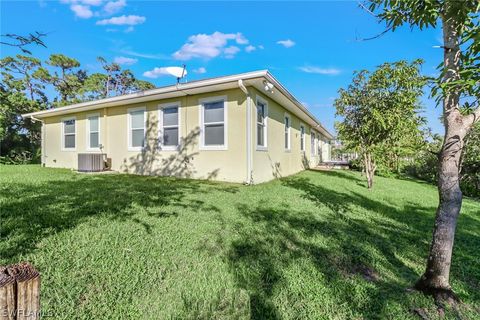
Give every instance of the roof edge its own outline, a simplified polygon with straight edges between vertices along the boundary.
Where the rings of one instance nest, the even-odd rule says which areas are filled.
[[[267,69],[263,69],[249,72],[213,78],[166,86],[148,90],[140,91],[128,94],[91,101],[74,104],[61,107],[24,114],[20,115],[24,118],[40,117],[46,117],[51,113],[66,111],[74,111],[78,109],[98,106],[100,109],[104,104],[115,103],[132,99],[151,96],[185,90],[192,89],[199,87],[219,84],[241,80],[245,80],[263,77],[267,80],[271,82],[290,100],[303,112],[316,123],[318,128],[330,139],[335,138],[310,111],[296,99],[294,95],[287,90]]]
[[[145,97],[177,91],[190,89],[202,86],[219,84],[225,82],[236,81],[240,79],[248,79],[266,76],[269,70],[259,70],[250,72],[225,76],[201,80],[156,88],[142,91],[138,91],[133,93],[84,102],[35,112],[20,115],[24,118],[35,116],[40,116],[61,111],[67,111],[90,106],[97,106],[101,107],[102,104],[113,103],[136,98]]]
[[[318,124],[318,127],[320,127],[324,134],[328,136],[329,139],[334,139],[334,137],[323,125],[303,104],[299,102],[297,98],[291,93],[267,70],[267,72],[266,77],[267,77],[269,81],[273,82],[275,86],[279,88],[282,92],[284,94],[298,107],[307,115]]]

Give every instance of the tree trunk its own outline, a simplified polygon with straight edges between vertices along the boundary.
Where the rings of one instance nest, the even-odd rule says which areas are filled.
[[[463,146],[464,130],[457,128],[454,124],[453,128],[448,128],[443,146],[439,157],[438,180],[439,204],[437,208],[432,242],[425,272],[416,285],[418,289],[426,293],[431,294],[438,300],[458,300],[452,292],[449,282],[449,277],[456,225],[458,216],[459,216],[462,202],[462,193],[460,189],[460,156]]]
[[[372,189],[373,185],[374,178],[374,174],[376,169],[375,164],[372,158],[371,153],[367,152],[365,152],[363,156],[364,157],[364,161],[365,173],[367,180],[367,185],[368,189]]]
[[[437,208],[432,242],[425,272],[416,285],[417,289],[434,296],[437,301],[446,301],[452,303],[458,301],[449,284],[449,277],[456,225],[462,202],[462,193],[460,189],[460,160],[466,134],[470,126],[459,110],[459,94],[455,89],[447,92],[443,102],[443,110],[445,130],[444,142],[439,156],[438,179],[439,204]],[[442,82],[449,82],[458,79],[460,64],[460,50],[458,42],[458,27],[450,14],[450,18],[443,17],[444,61],[445,74]]]

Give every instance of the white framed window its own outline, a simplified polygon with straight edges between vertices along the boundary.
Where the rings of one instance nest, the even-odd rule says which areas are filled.
[[[70,117],[68,118],[63,118],[62,121],[62,142],[61,147],[62,145],[62,150],[67,151],[75,151],[76,149],[77,141],[76,137],[77,133],[76,122],[76,117]]]
[[[316,137],[315,132],[311,131],[311,155],[314,156],[316,155]]]
[[[317,155],[321,154],[321,145],[320,134],[317,134],[315,137],[315,144],[316,146],[315,151],[315,155]]]
[[[300,126],[300,147],[302,152],[306,151],[305,150],[305,145],[306,147],[305,140],[305,127],[302,123]]]
[[[180,143],[180,101],[171,103],[159,105],[158,113],[159,125],[159,145],[162,150],[178,150]]]
[[[257,97],[256,102],[257,111],[256,114],[256,124],[257,150],[267,150],[268,132],[267,123],[268,115],[268,105],[267,101],[260,97]]]
[[[87,140],[86,138],[87,144],[87,150],[92,150],[96,151],[100,150],[100,114],[98,113],[94,113],[96,114],[91,114],[87,115],[87,120],[86,124],[87,128],[86,133],[87,131]]]
[[[284,117],[284,147],[286,151],[290,151],[291,147],[291,117],[287,114],[285,114]]]
[[[213,97],[200,100],[200,126],[201,130],[200,135],[200,149],[205,150],[228,150],[228,142],[227,135],[228,131],[227,114],[227,96],[221,96],[219,97]]]
[[[132,108],[128,109],[128,115],[127,119],[128,123],[128,151],[141,151],[145,147],[146,141],[146,107],[139,107],[137,108]]]

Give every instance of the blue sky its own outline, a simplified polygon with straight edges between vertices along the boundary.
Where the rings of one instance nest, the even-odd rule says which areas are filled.
[[[358,7],[357,1],[287,2],[175,2],[112,0],[63,0],[59,1],[1,1],[1,33],[26,34],[33,31],[49,32],[45,40],[48,48],[32,47],[33,54],[45,60],[51,53],[62,53],[78,59],[84,68],[91,72],[100,71],[100,65],[95,61],[98,55],[110,60],[116,59],[132,70],[138,78],[151,81],[158,86],[173,84],[175,80],[163,74],[163,67],[186,64],[189,72],[187,79],[191,80],[263,69],[268,69],[333,132],[335,110],[332,104],[339,88],[348,86],[354,70],[371,69],[385,61],[424,59],[423,74],[436,75],[436,67],[442,60],[442,51],[431,47],[440,44],[441,31],[433,29],[419,31],[404,27],[372,41],[357,41],[356,38],[369,37],[377,34],[384,29],[373,17]],[[433,131],[439,133],[443,131],[439,118],[442,109],[431,100],[424,96],[425,114]],[[19,52],[14,49],[2,47],[1,57]]]

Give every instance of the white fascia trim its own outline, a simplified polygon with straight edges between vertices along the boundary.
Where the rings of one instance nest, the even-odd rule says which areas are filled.
[[[331,139],[335,138],[333,136],[321,123],[304,105],[300,103],[298,99],[297,99],[267,70],[267,72],[265,76],[266,80],[270,82],[286,96],[301,110],[310,118],[316,123],[317,123],[317,127],[321,129],[326,137],[330,139]]]
[[[200,130],[200,141],[199,150],[203,150],[208,151],[208,150],[217,151],[224,151],[228,150],[228,100],[227,96],[216,96],[214,97],[210,97],[199,99],[199,108]],[[223,100],[224,106],[224,122],[223,120],[224,128],[224,145],[211,145],[205,146],[204,124],[204,104],[211,102],[217,102],[221,100]]]
[[[78,122],[76,118],[76,116],[71,116],[67,117],[61,118],[61,151],[76,151],[78,141],[77,136],[77,130]],[[74,132],[75,140],[75,147],[73,148],[66,148],[65,145],[65,134],[64,127],[65,129],[65,124],[64,122],[69,120],[75,120],[75,134]]]
[[[141,151],[145,148],[148,141],[146,141],[147,131],[147,117],[146,106],[141,106],[143,107],[128,108],[127,111],[127,150],[130,151]],[[131,124],[131,113],[137,111],[141,111],[143,110],[144,112],[144,144],[146,144],[142,147],[133,147],[132,145]]]
[[[158,148],[162,151],[177,151],[180,149],[181,133],[181,101],[176,101],[174,102],[166,103],[158,105]],[[178,140],[176,146],[163,146],[162,142],[163,138],[163,109],[171,107],[177,107],[178,116],[177,120],[178,134]]]
[[[256,150],[259,151],[268,151],[268,118],[269,120],[268,111],[269,109],[267,100],[262,97],[258,94],[256,95],[255,114],[255,140]],[[258,145],[258,108],[258,104],[259,102],[265,105],[265,111],[266,115],[265,119],[264,136],[264,145]]]
[[[48,116],[49,115],[54,115],[59,112],[69,112],[67,111],[77,112],[91,110],[106,107],[105,105],[109,104],[107,107],[111,106],[136,103],[136,99],[155,96],[168,93],[177,92],[181,95],[187,95],[184,91],[186,90],[232,82],[238,82],[238,80],[247,80],[262,77],[273,84],[278,89],[301,110],[311,119],[315,122],[325,136],[330,139],[334,138],[316,118],[311,112],[307,109],[267,70],[261,70],[234,75],[197,81],[192,82],[137,92],[125,95],[81,103],[53,109],[34,112],[33,113],[21,114],[23,118]],[[162,97],[157,98],[162,100]]]
[[[89,151],[100,151],[100,147],[95,148],[91,148],[90,145],[90,118],[94,117],[98,117],[98,136],[99,146],[101,143],[101,121],[100,113],[96,112],[98,113],[95,113],[87,114],[85,120],[86,118],[86,141],[86,150]]]
[[[197,81],[159,88],[142,91],[120,96],[113,97],[92,101],[75,104],[68,106],[53,109],[34,112],[32,113],[22,114],[22,118],[28,118],[34,116],[40,116],[52,114],[59,112],[74,110],[78,112],[96,108],[103,108],[105,104],[119,103],[117,105],[131,104],[135,103],[135,99],[175,92],[181,92],[186,90],[232,82],[238,82],[238,80],[247,80],[267,76],[268,72],[267,70],[261,70],[222,77],[221,77]],[[187,93],[183,93],[182,96],[187,95]],[[158,97],[158,99],[162,99],[162,97]]]

